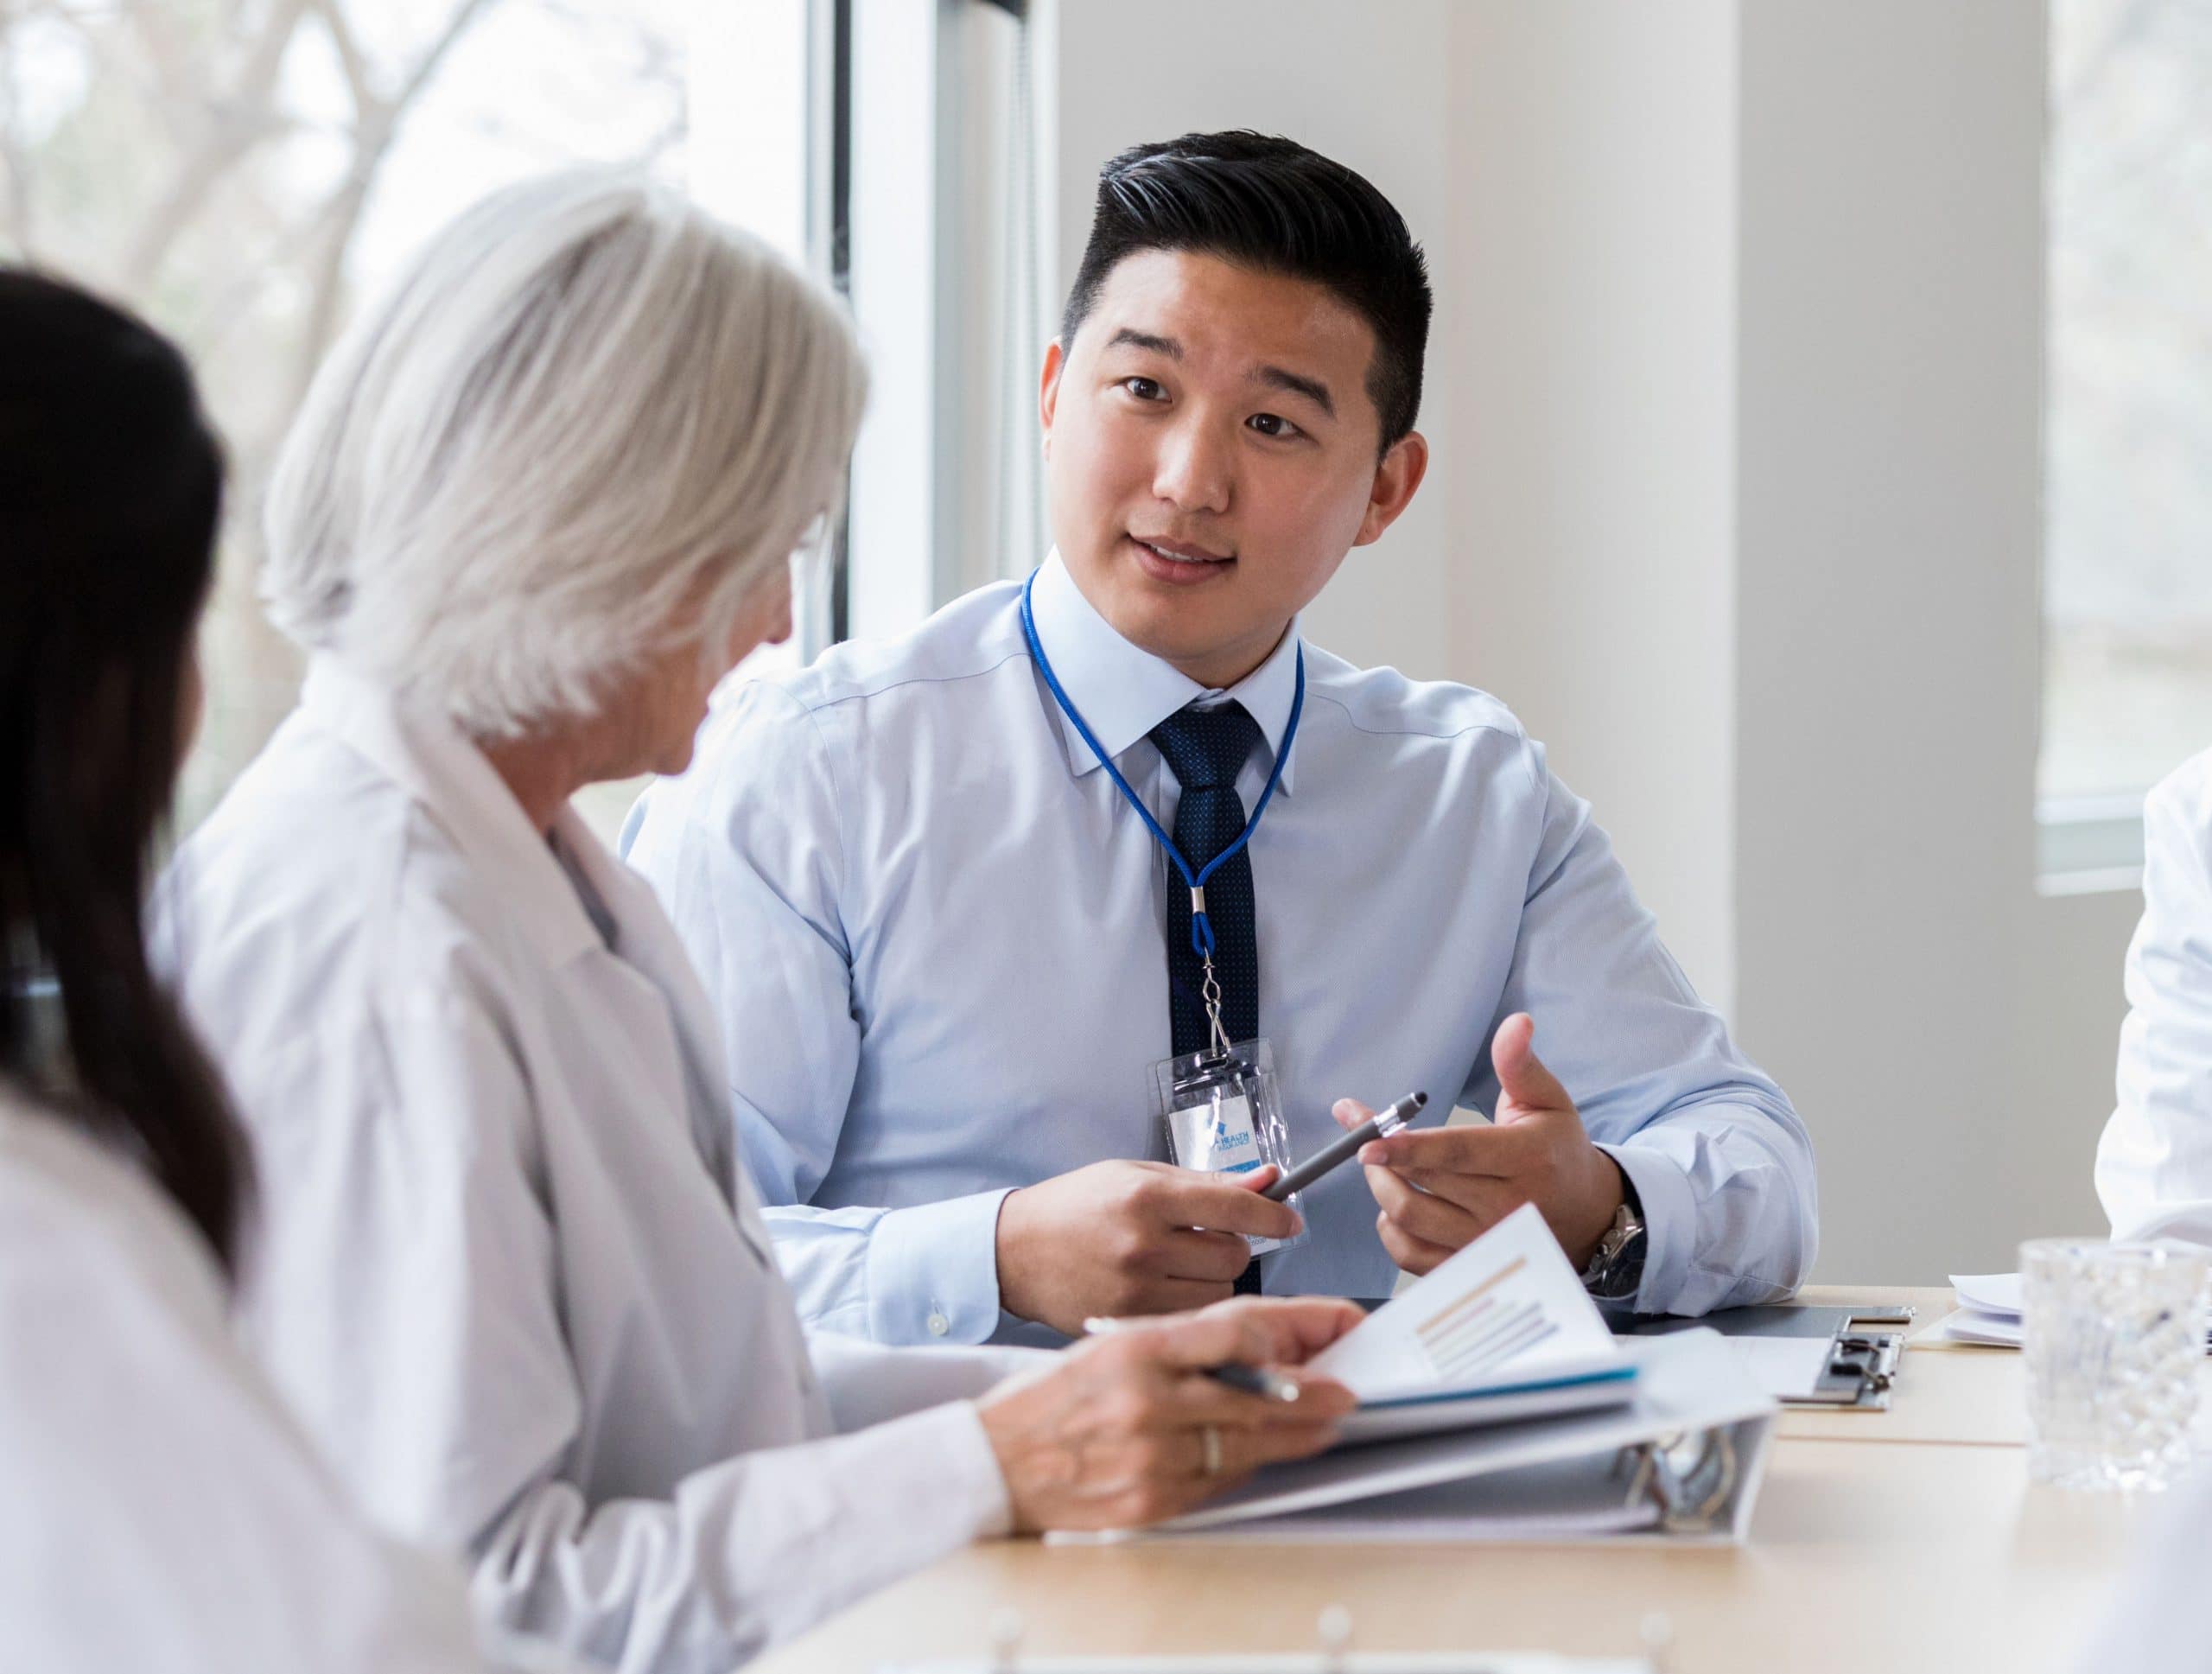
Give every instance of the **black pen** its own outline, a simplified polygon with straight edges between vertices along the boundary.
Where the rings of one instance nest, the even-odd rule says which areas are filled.
[[[1357,1154],[1367,1142],[1389,1136],[1406,1126],[1426,1105],[1428,1096],[1423,1092],[1409,1094],[1359,1127],[1344,1134],[1262,1191],[1262,1197],[1279,1202],[1319,1179]]]

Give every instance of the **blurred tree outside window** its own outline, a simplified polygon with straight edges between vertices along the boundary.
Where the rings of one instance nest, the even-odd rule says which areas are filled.
[[[2051,8],[2044,709],[2038,787],[2046,812],[2127,810],[2148,786],[2190,754],[2212,747],[2212,0],[2054,0]]]
[[[358,302],[377,293],[438,226],[490,189],[531,173],[580,162],[635,164],[682,181],[689,127],[684,0],[0,0],[0,259],[34,262],[134,307],[186,348],[231,456],[231,480],[219,579],[200,639],[210,702],[177,811],[180,831],[197,822],[293,703],[300,672],[298,654],[266,624],[255,595],[260,495],[275,452],[318,363]],[[617,799],[592,812],[602,827],[620,816]]]

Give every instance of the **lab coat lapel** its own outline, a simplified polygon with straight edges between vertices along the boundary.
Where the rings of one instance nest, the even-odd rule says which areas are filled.
[[[757,1257],[773,1269],[772,1245],[742,1168],[737,1165],[719,1034],[709,1002],[650,887],[611,856],[570,806],[556,814],[553,834],[594,887],[616,921],[619,955],[604,945],[559,862],[477,748],[441,718],[405,713],[390,694],[325,656],[313,660],[302,701],[333,730],[421,803],[467,855],[484,887],[500,894],[546,963],[548,980],[566,996],[582,1028],[610,1029],[633,1046],[653,1041],[667,1049],[637,1053],[633,1081],[607,1090],[607,1096],[645,1112],[669,1112],[685,1121],[705,1165]]]
[[[683,946],[650,887],[609,854],[572,810],[563,810],[556,827],[559,839],[587,875],[617,922],[619,954],[588,962],[597,970],[612,964],[621,977],[648,983],[659,1001],[654,1022],[672,1025],[674,1050],[662,1060],[667,1086],[655,1089],[688,1113],[695,1143],[749,1244],[764,1261],[772,1264],[772,1247],[755,1192],[736,1155],[734,1122],[729,1109],[724,1054],[713,1009]]]

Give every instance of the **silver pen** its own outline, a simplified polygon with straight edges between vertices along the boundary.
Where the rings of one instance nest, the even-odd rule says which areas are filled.
[[[1266,1369],[1236,1362],[1205,1369],[1205,1374],[1215,1381],[1238,1391],[1287,1403],[1294,1403],[1300,1398],[1300,1386],[1295,1380]],[[1141,1326],[1147,1321],[1096,1315],[1085,1320],[1083,1326],[1087,1335],[1103,1335]]]
[[[1406,1126],[1426,1105],[1428,1095],[1421,1092],[1408,1095],[1361,1126],[1340,1136],[1262,1191],[1262,1197],[1279,1202],[1319,1179],[1355,1155],[1368,1142],[1389,1136]]]

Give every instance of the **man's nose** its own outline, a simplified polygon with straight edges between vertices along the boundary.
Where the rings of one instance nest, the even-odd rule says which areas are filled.
[[[1214,424],[1200,419],[1174,426],[1163,436],[1154,473],[1154,489],[1156,497],[1186,512],[1220,512],[1228,510],[1232,496],[1234,472],[1231,448],[1224,444]]]

